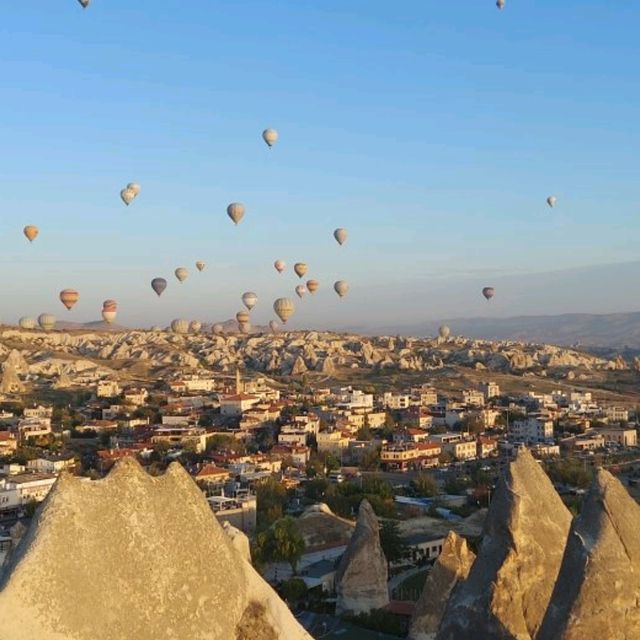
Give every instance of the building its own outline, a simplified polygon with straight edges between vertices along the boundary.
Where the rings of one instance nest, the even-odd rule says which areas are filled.
[[[149,395],[147,389],[143,388],[137,388],[133,387],[125,390],[123,396],[125,403],[130,405],[137,406],[143,406],[147,401]]]
[[[348,448],[351,438],[340,431],[325,431],[323,432],[319,432],[316,437],[317,447],[319,452],[330,453],[339,457],[344,449]]]
[[[410,468],[417,468],[437,466],[438,462],[438,458],[442,451],[441,445],[430,442],[409,442],[400,444],[384,444],[380,453],[380,459],[382,468],[387,471],[404,471]]]
[[[605,410],[605,415],[608,420],[612,422],[628,422],[629,418],[629,412],[627,408],[621,407],[607,407]]]
[[[483,407],[485,403],[485,396],[483,392],[475,390],[463,390],[463,403],[468,406]]]
[[[248,535],[253,535],[256,529],[257,507],[257,503],[256,496],[246,492],[238,492],[235,497],[228,497],[223,495],[217,496],[211,496],[207,499],[212,510],[217,520],[222,524],[227,521],[233,526],[242,531]]]
[[[11,456],[16,452],[18,443],[16,438],[14,434],[8,431],[0,431],[0,456]]]
[[[20,444],[28,443],[30,439],[38,440],[38,438],[45,437],[52,433],[51,422],[51,418],[26,418],[18,422],[18,439]]]
[[[285,445],[290,445],[305,446],[306,444],[308,435],[305,431],[289,430],[283,428],[278,436],[278,444]]]
[[[408,409],[411,405],[411,395],[404,393],[384,392],[383,397],[383,405],[390,410],[401,410]]]
[[[341,390],[341,393],[338,395],[336,405],[342,408],[351,410],[356,409],[373,409],[373,394],[366,394],[360,390],[349,389]]]
[[[37,458],[27,461],[27,471],[46,474],[58,474],[64,470],[73,468],[75,465],[75,457],[71,455],[69,456],[50,456]]]
[[[261,401],[260,397],[256,395],[243,393],[224,396],[220,399],[220,407],[221,415],[226,416],[240,416],[246,411],[250,409]]]
[[[420,406],[427,407],[438,404],[437,391],[429,385],[423,385],[420,387],[411,389],[411,394]]]
[[[512,422],[509,428],[509,436],[511,440],[518,442],[530,443],[544,442],[553,438],[553,421],[543,417],[531,416],[523,420],[517,420]]]
[[[492,398],[500,396],[500,388],[498,384],[494,382],[490,381],[481,384],[481,388],[484,394],[485,399],[488,400]]]
[[[114,431],[118,428],[118,422],[114,420],[89,420],[80,425],[76,426],[74,430],[81,433],[92,432],[100,433]]]
[[[119,384],[116,380],[101,380],[97,382],[96,391],[96,396],[100,398],[114,398],[120,395],[122,390]]]
[[[193,446],[196,453],[200,453],[205,452],[208,434],[204,428],[196,427],[164,426],[155,427],[155,430],[150,441],[155,444],[161,443],[171,446],[179,445],[182,446]]]
[[[37,407],[25,407],[23,411],[23,418],[51,418],[53,414],[53,407],[47,406],[38,405]]]
[[[485,436],[480,435],[477,439],[477,452],[476,454],[478,458],[485,458],[490,456],[497,452],[498,444],[496,439]]]
[[[25,473],[10,476],[0,480],[0,511],[18,509],[32,502],[41,502],[46,496],[58,477],[52,474],[34,473]]]
[[[611,443],[626,447],[633,447],[637,446],[637,433],[635,429],[629,428],[611,426],[611,427],[597,429],[597,433],[603,436],[605,443]]]
[[[231,475],[229,470],[218,467],[212,464],[204,464],[198,471],[195,476],[196,483],[202,488],[208,491],[219,489],[223,487],[225,483],[229,480]]]
[[[442,449],[451,455],[457,460],[471,460],[476,458],[477,454],[477,444],[475,439],[472,438],[463,440],[446,443]]]

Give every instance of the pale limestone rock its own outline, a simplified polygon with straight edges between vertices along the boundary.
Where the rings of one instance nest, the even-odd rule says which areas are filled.
[[[341,559],[335,575],[337,597],[336,610],[338,614],[346,612],[360,613],[383,607],[389,603],[387,582],[388,574],[387,562],[381,547],[378,520],[369,502],[363,498],[360,506],[355,530]]]
[[[634,640],[640,637],[640,508],[619,481],[602,468],[597,473],[586,498],[580,516],[573,522],[555,589],[538,640],[572,640],[597,639]]]
[[[231,541],[233,546],[246,561],[250,563],[251,561],[250,543],[247,535],[237,528],[232,525],[226,520],[223,524],[223,529],[225,533]]]
[[[65,474],[57,481],[6,569],[7,575],[0,588],[0,639],[5,640],[184,640],[311,640],[281,600],[232,545],[215,518],[203,494],[182,467],[174,462],[163,476],[151,477],[131,458],[119,462],[104,480],[86,482]]]
[[[564,548],[572,518],[539,463],[523,448],[500,481],[491,504],[485,525],[483,541],[476,560],[466,581],[455,590],[448,604],[437,639],[442,640],[466,640],[470,638],[489,638],[497,640],[528,640],[535,637],[544,617],[559,571]]]
[[[450,531],[443,545],[442,551],[427,578],[421,596],[416,605],[415,611],[411,621],[408,640],[434,640],[447,604],[448,598],[458,583],[464,581],[467,577],[475,558],[475,554],[470,550],[465,539]]]

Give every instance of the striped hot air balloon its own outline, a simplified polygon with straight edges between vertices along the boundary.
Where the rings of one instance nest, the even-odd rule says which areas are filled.
[[[77,302],[79,298],[79,293],[74,289],[65,289],[60,292],[59,297],[64,306],[70,311]]]

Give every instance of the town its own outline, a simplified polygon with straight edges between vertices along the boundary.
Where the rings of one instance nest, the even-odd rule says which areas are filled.
[[[476,545],[481,538],[484,519],[501,472],[520,450],[526,447],[546,471],[566,505],[577,514],[595,466],[603,466],[622,478],[635,496],[640,455],[637,443],[638,414],[634,402],[613,404],[596,390],[504,392],[488,373],[478,384],[444,392],[437,390],[428,373],[416,375],[416,382],[407,388],[379,391],[369,385],[312,384],[297,375],[284,382],[236,367],[234,372],[218,373],[193,367],[144,383],[124,384],[115,377],[89,371],[76,375],[74,391],[47,391],[48,402],[26,394],[15,369],[19,359],[14,353],[5,362],[0,409],[0,562],[7,557],[61,473],[71,473],[90,482],[104,477],[119,460],[133,457],[152,475],[161,475],[172,461],[182,465],[201,489],[218,521],[248,536],[254,564],[313,632],[335,629],[338,624],[386,632],[391,638],[406,633],[424,582],[451,531]],[[338,563],[348,547],[363,498],[379,521],[381,545],[388,565],[387,598],[377,603],[350,607],[359,617],[335,619]],[[277,544],[284,536],[290,544]]]

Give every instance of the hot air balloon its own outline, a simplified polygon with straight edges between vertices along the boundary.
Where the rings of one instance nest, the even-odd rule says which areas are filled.
[[[212,330],[215,335],[220,335],[224,334],[224,327],[221,323],[217,323],[213,325]]]
[[[278,331],[279,327],[278,323],[275,320],[271,320],[269,324],[269,326],[271,330],[274,334]]]
[[[155,293],[160,297],[167,286],[167,282],[166,279],[162,278],[154,278],[151,282],[151,286]]]
[[[189,328],[190,332],[195,334],[199,333],[202,327],[202,323],[200,321],[194,320],[190,322]]]
[[[235,202],[228,205],[227,210],[227,214],[233,222],[237,225],[241,220],[244,216],[245,212],[245,208],[243,204]]]
[[[243,310],[242,310],[236,313],[236,319],[238,323],[238,324],[245,323],[250,321],[250,316],[248,312]]]
[[[121,190],[120,195],[120,196],[123,201],[127,206],[131,204],[132,203],[136,196],[135,192],[130,189],[126,188]]]
[[[482,290],[482,295],[488,300],[489,300],[494,297],[495,293],[495,289],[492,287],[484,287]]]
[[[334,283],[334,289],[340,298],[345,297],[349,290],[350,286],[348,282],[341,280]]]
[[[306,286],[307,290],[313,295],[317,291],[319,287],[319,282],[316,280],[312,279],[307,281]]]
[[[27,238],[31,243],[38,236],[39,230],[37,226],[33,225],[28,225],[24,227],[23,232]]]
[[[189,330],[189,321],[182,319],[174,319],[171,323],[171,328],[174,333],[179,334],[187,334]]]
[[[78,0],[82,7],[86,9],[89,5],[91,1],[92,0]]]
[[[180,267],[175,270],[175,275],[178,280],[182,283],[183,282],[187,279],[188,275],[188,271],[185,267]]]
[[[496,0],[496,5],[499,10],[501,10],[505,7],[506,3],[506,0]]]
[[[162,328],[160,326],[156,325],[155,325],[151,327],[150,331],[158,333],[158,332],[162,332]]]
[[[552,195],[547,198],[547,202],[548,206],[552,208],[556,205],[557,201],[557,198],[554,196]]]
[[[38,317],[38,323],[43,330],[48,331],[52,330],[55,326],[56,322],[56,318],[52,314],[44,313]]]
[[[253,309],[256,304],[258,299],[256,293],[248,291],[250,292],[245,292],[242,296],[242,301],[246,308],[250,311]]]
[[[76,304],[79,298],[79,294],[76,290],[72,289],[65,289],[60,292],[59,297],[64,306],[69,310]]]
[[[444,325],[443,325],[439,327],[439,335],[441,339],[446,341],[448,338],[450,334],[450,330],[448,326]]]
[[[282,260],[279,259],[274,262],[274,268],[279,272],[277,273],[282,273],[286,267],[286,263]]]
[[[276,314],[284,324],[292,316],[295,311],[295,307],[293,301],[287,298],[280,298],[274,301],[273,308]]]
[[[262,135],[263,139],[267,145],[271,148],[277,141],[279,137],[278,131],[272,128],[268,128],[263,131]]]
[[[343,245],[347,238],[347,233],[346,229],[342,228],[337,228],[334,232],[334,237],[339,244],[339,245]]]
[[[206,263],[200,260],[199,260],[197,261],[196,261],[195,265],[199,272],[202,272],[204,269],[206,265]]]
[[[302,298],[306,292],[306,289],[304,285],[299,285],[295,287],[295,293],[299,296],[297,297]]]
[[[19,325],[21,329],[30,330],[35,328],[36,324],[35,320],[33,318],[27,317],[21,317],[19,320]]]
[[[296,263],[294,266],[294,270],[298,277],[302,278],[307,272],[308,268],[306,264],[299,262],[301,263]]]
[[[126,187],[127,190],[131,191],[134,195],[134,197],[140,194],[141,188],[140,184],[131,182],[133,183],[129,183]]]
[[[251,329],[251,323],[249,322],[239,322],[238,325],[239,331],[244,334],[246,334],[250,333]]]
[[[111,324],[115,320],[117,313],[117,305],[116,301],[112,300],[105,300],[103,303],[102,316],[105,322]]]

